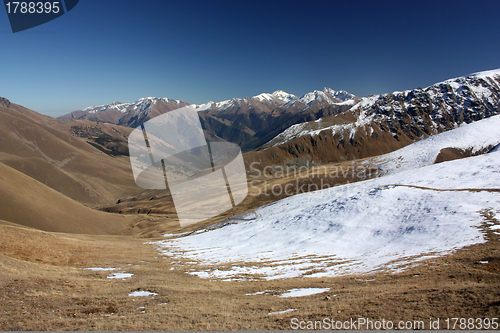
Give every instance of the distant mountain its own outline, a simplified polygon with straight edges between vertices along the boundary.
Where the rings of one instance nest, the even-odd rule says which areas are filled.
[[[428,87],[360,98],[343,90],[338,91],[328,88],[313,91],[300,97],[281,91],[260,94],[249,98],[236,98],[219,102],[212,102],[196,105],[208,138],[212,140],[222,139],[239,144],[244,151],[280,147],[265,154],[276,155],[278,159],[309,156],[314,160],[325,162],[372,156],[389,152],[429,136],[455,128],[464,123],[470,123],[499,113],[500,103],[500,70],[494,70],[443,81]],[[116,124],[129,127],[135,127],[160,114],[189,104],[182,101],[165,98],[147,97],[132,103],[117,102],[74,112],[60,119],[85,119]]]
[[[281,159],[309,156],[314,160],[324,162],[332,162],[346,159],[363,158],[387,153],[429,136],[459,127],[461,124],[474,122],[500,113],[500,70],[493,70],[448,80],[423,88],[366,97],[346,112],[330,117],[325,117],[316,121],[300,123],[290,126],[263,146],[263,149],[270,150],[264,155],[277,156]]]
[[[283,91],[277,91],[271,94],[265,93],[249,98],[236,98],[220,102],[210,102],[194,106],[199,110],[203,125],[209,137],[215,140],[219,138],[236,143],[242,146],[244,150],[251,150],[270,140],[274,136],[293,124],[316,119],[345,111],[362,99],[345,91],[336,91],[326,87],[323,91],[313,91],[300,98]],[[111,123],[129,127],[137,127],[148,120],[161,114],[190,104],[183,101],[164,98],[149,97],[140,99],[133,103],[114,102],[107,105],[89,107],[58,118],[61,119],[87,119],[93,121]]]
[[[148,97],[142,98],[133,103],[129,103],[113,102],[106,105],[94,106],[88,107],[82,110],[74,111],[57,119],[69,120],[70,119],[87,119],[93,121],[105,122],[130,127],[137,127],[148,120],[166,112],[188,105],[188,103],[182,101],[163,98]]]

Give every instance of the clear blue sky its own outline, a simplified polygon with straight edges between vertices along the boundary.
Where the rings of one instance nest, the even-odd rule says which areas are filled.
[[[105,104],[114,101],[131,102],[146,96],[166,97],[199,103],[251,96],[280,89],[300,96],[312,90],[327,87],[346,90],[359,96],[423,87],[445,79],[500,67],[500,0],[370,1],[281,1],[233,0],[229,1],[107,0],[81,0],[72,11],[53,21],[32,29],[12,34],[5,9],[0,8],[0,96],[45,114],[56,116],[92,105]]]

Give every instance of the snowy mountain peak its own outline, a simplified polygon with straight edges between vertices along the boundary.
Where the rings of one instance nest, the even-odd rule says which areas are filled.
[[[260,102],[266,103],[267,102],[275,104],[287,103],[293,100],[296,100],[297,98],[295,95],[287,93],[281,90],[277,90],[271,94],[267,93],[262,93],[251,98],[249,99],[256,99]]]
[[[295,95],[291,94],[288,93],[282,90],[278,90],[274,92],[271,95],[279,99],[285,101],[283,102],[287,103],[293,100],[296,100],[297,98]]]
[[[167,98],[150,97],[146,97],[144,98],[140,98],[135,102],[131,104],[139,104],[145,102],[150,102],[154,104],[161,101],[161,102],[170,103],[174,103],[178,104],[182,102],[179,100],[175,100]]]
[[[500,69],[496,69],[492,70],[484,71],[474,73],[469,76],[474,76],[479,78],[492,77],[500,76]]]
[[[328,102],[333,104],[343,102],[350,100],[355,100],[356,96],[347,92],[343,90],[337,91],[327,87],[325,87],[323,91],[315,90],[306,94],[300,98],[300,101],[307,105],[311,105],[315,101],[324,102]]]
[[[126,112],[127,107],[131,105],[131,103],[124,103],[116,101],[113,102],[105,105],[93,106],[83,109],[83,111],[88,112],[94,114],[98,112],[105,111],[115,111]]]
[[[271,94],[267,93],[262,93],[260,94],[255,96],[250,99],[256,99],[260,101],[261,102],[275,102],[275,100]]]
[[[209,101],[209,102],[202,104],[192,104],[192,106],[196,108],[199,111],[204,111],[212,109],[221,110],[225,110],[233,106],[234,106],[242,100],[238,98],[234,98],[232,99],[226,100],[218,102]]]
[[[342,101],[352,100],[355,99],[356,96],[344,90],[342,90],[336,91],[330,88],[326,87],[325,87],[323,91],[324,93],[329,95],[333,97],[334,98],[339,99]]]

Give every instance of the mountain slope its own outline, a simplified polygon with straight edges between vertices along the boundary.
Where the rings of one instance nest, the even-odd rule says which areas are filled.
[[[229,100],[221,104],[212,104],[207,110],[207,105],[198,106],[200,110],[205,112],[200,114],[205,129],[226,140],[239,144],[245,152],[257,148],[291,125],[341,113],[347,110],[357,103],[361,99],[345,91],[335,91],[327,87],[323,91],[315,91],[306,94],[301,98],[279,91],[272,94],[262,94],[250,98]]]
[[[78,201],[92,204],[116,201],[116,197],[129,193],[136,193],[138,189],[130,172],[130,166],[128,158],[114,158],[109,156],[82,139],[71,134],[70,129],[75,126],[81,126],[80,122],[56,120],[4,100],[0,108],[0,161],[62,193]]]
[[[0,163],[0,220],[6,221],[42,230],[59,232],[97,234],[120,234],[133,222],[132,218],[114,214],[109,214],[86,207],[76,202],[20,172]]]
[[[464,124],[458,128],[432,136],[420,141],[414,143],[388,154],[362,161],[360,165],[369,165],[378,169],[381,174],[392,174],[411,169],[419,168],[448,160],[461,158],[470,156],[479,155],[492,150],[500,144],[500,114],[489,118],[480,120],[469,124]],[[455,151],[455,156],[451,153]]]

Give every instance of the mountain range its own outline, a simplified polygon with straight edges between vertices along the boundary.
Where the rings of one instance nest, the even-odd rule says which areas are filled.
[[[323,91],[313,91],[300,98],[282,91],[277,91],[271,94],[265,93],[249,98],[236,98],[220,102],[210,102],[199,105],[194,105],[199,111],[203,126],[207,133],[207,137],[216,140],[221,139],[239,144],[246,151],[257,148],[288,127],[294,124],[344,112],[362,99],[345,91],[336,91],[326,87]],[[146,97],[131,103],[114,102],[107,105],[95,106],[72,112],[59,118],[63,120],[76,119],[87,119],[93,121],[105,122],[134,128],[153,118],[158,115],[189,104],[183,101],[166,98]]]
[[[362,158],[389,152],[426,137],[455,128],[464,123],[468,123],[498,114],[500,105],[500,70],[492,70],[447,80],[428,87],[361,98],[342,90],[338,91],[328,88],[321,91],[316,90],[300,97],[281,91],[262,94],[248,98],[234,98],[230,100],[193,105],[198,109],[208,140],[226,140],[240,145],[244,151],[271,149],[270,155],[278,155],[280,159],[294,158],[308,156],[317,162],[331,162],[343,160],[347,154],[351,158]],[[84,119],[115,124],[127,127],[136,127],[160,114],[190,104],[183,101],[166,98],[146,97],[132,103],[114,102],[110,104],[86,108],[63,116],[58,119]]]
[[[487,118],[500,113],[500,70],[492,70],[447,80],[427,87],[366,97],[346,111],[329,117],[324,117],[318,120],[292,125],[262,146],[261,150],[273,164],[279,160],[272,156],[279,156],[280,160],[308,156],[315,162],[336,162],[348,159],[365,158],[390,152],[427,137],[482,119]]]

